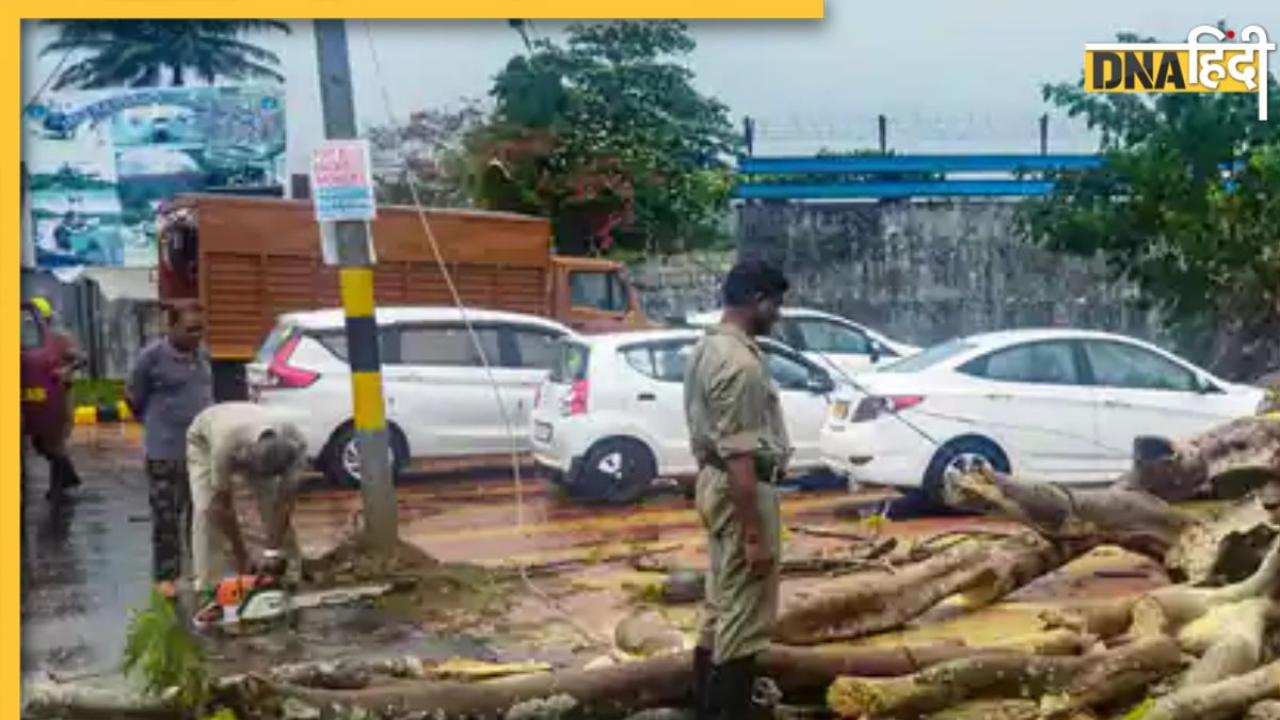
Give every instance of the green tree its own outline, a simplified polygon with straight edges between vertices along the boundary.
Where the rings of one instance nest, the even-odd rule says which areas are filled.
[[[276,54],[239,38],[244,33],[258,31],[290,32],[287,23],[269,20],[53,20],[42,23],[58,29],[59,37],[44,48],[42,54],[78,53],[85,56],[60,71],[53,89],[73,88],[144,87],[163,85],[184,86],[190,74],[203,81],[266,79],[281,82],[284,77],[274,68],[281,63]]]
[[[1145,301],[1169,321],[1183,349],[1222,373],[1235,378],[1250,378],[1280,361],[1280,124],[1259,122],[1255,94],[1086,94],[1082,82],[1045,85],[1044,98],[1074,116],[1083,117],[1100,135],[1104,164],[1098,169],[1057,173],[1054,194],[1023,206],[1021,218],[1027,234],[1052,249],[1087,257],[1102,255],[1116,275],[1137,285]],[[1280,96],[1275,79],[1270,77],[1270,117],[1280,116]],[[1121,42],[1155,42],[1130,35],[1119,35]]]
[[[618,247],[665,252],[708,245],[725,236],[725,213],[732,179],[728,161],[739,142],[724,105],[696,90],[692,71],[682,62],[695,46],[684,24],[674,21],[618,21],[605,24],[571,24],[563,44],[541,39],[528,43],[529,52],[512,58],[497,75],[490,93],[496,105],[488,122],[467,136],[468,186],[481,207],[542,214],[552,219],[558,246],[564,252],[585,253]]]

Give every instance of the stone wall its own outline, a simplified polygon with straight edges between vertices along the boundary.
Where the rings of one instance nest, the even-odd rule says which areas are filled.
[[[905,341],[928,344],[954,336],[995,329],[1040,326],[1070,326],[1103,329],[1152,338],[1154,326],[1148,313],[1138,308],[1133,288],[1109,280],[1103,263],[1054,254],[1022,242],[1015,233],[1013,202],[976,202],[803,204],[799,203],[742,204],[735,211],[735,233],[741,255],[765,257],[783,265],[794,287],[789,302],[830,311],[861,321]],[[719,262],[670,260],[632,268],[647,309],[658,318],[671,311],[714,307],[719,279],[732,260],[726,256]]]

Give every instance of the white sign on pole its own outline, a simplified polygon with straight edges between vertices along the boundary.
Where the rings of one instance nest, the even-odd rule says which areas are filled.
[[[356,221],[372,221],[376,216],[376,209],[371,168],[371,154],[367,140],[334,140],[325,142],[313,153],[311,167],[311,186],[316,217],[319,222]]]

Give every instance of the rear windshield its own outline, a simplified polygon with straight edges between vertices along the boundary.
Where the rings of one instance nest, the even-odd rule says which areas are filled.
[[[268,336],[261,346],[256,357],[256,362],[263,364],[270,363],[276,353],[288,338],[292,335],[294,328],[286,324],[281,324],[276,326]]]
[[[919,353],[881,368],[879,372],[896,372],[900,373],[921,371],[934,366],[946,360],[976,347],[973,343],[957,339],[938,344],[926,349]]]
[[[581,344],[561,339],[558,344],[558,353],[550,374],[550,380],[555,383],[564,384],[586,379],[587,375],[590,352],[588,348]]]

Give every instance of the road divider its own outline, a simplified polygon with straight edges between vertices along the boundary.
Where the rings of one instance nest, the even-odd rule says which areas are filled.
[[[126,401],[118,401],[113,404],[76,406],[73,418],[75,425],[85,425],[127,422],[133,422],[135,419]]]

